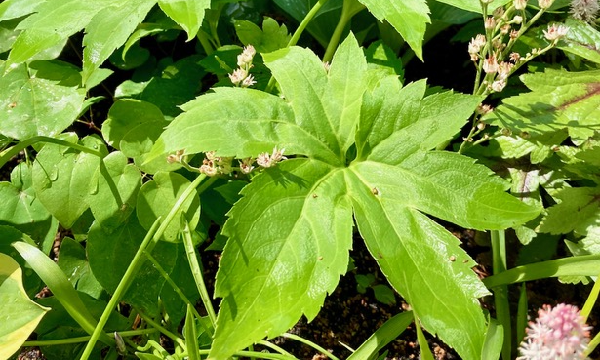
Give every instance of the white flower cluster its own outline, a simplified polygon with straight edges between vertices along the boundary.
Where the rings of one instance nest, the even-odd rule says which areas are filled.
[[[251,45],[246,46],[248,47],[244,47],[243,51],[237,58],[237,65],[240,67],[236,69],[232,73],[228,75],[232,83],[237,86],[244,87],[248,87],[256,84],[253,75],[250,74],[250,70],[253,66],[252,62],[254,57],[256,54],[256,49]]]
[[[268,168],[274,166],[281,161],[288,159],[283,154],[285,149],[278,149],[276,146],[270,154],[266,152],[259,154],[256,159],[250,157],[239,160],[239,167],[237,170],[243,174],[250,174],[255,169],[254,162],[256,161],[257,165],[263,168]],[[226,175],[230,174],[236,169],[232,167],[233,157],[223,157],[217,156],[215,151],[210,151],[205,154],[206,157],[199,169],[200,172],[210,177],[221,175]]]

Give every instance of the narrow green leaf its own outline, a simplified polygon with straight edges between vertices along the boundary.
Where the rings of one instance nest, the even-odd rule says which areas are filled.
[[[7,66],[26,61],[36,54],[57,44],[85,27],[95,15],[107,7],[119,2],[118,0],[89,0],[85,1],[75,0],[47,0],[36,7],[36,13],[30,16],[19,24],[18,29],[23,30],[17,39],[9,56],[7,62]]]
[[[115,6],[106,7],[100,10],[86,26],[86,34],[83,40],[84,49],[83,56],[83,83],[85,84],[90,77],[111,54],[125,43],[130,35],[134,32],[138,25],[145,17],[152,7],[156,4],[156,0],[130,0],[121,2]]]
[[[101,159],[97,156],[92,154],[76,151],[68,147],[54,144],[46,144],[38,154],[32,170],[33,187],[40,201],[49,212],[60,221],[65,228],[70,228],[75,222],[89,207],[91,193],[94,189],[93,184],[90,184],[90,176],[99,168]],[[88,137],[81,140],[83,146],[107,152],[100,138]]]
[[[8,137],[20,140],[24,140],[37,136],[54,136],[61,132],[74,122],[79,114],[85,98],[85,90],[79,88],[80,76],[76,68],[61,62],[35,61],[29,64],[22,64],[14,68],[13,71],[0,78],[0,106],[5,110],[3,119],[0,123],[0,133]]]
[[[13,246],[41,278],[69,314],[88,334],[92,334],[98,322],[93,317],[65,275],[56,263],[49,258],[34,246],[23,242],[14,242]],[[104,334],[100,339],[110,345],[113,341]]]
[[[493,318],[489,321],[488,325],[485,342],[482,351],[481,360],[498,360],[500,357],[504,338],[504,334],[502,326]],[[517,336],[517,341],[521,340]]]
[[[185,30],[188,35],[187,41],[193,40],[201,26],[205,14],[205,10],[210,8],[211,4],[211,0],[157,0],[160,7],[165,13],[167,15],[181,26]]]
[[[222,359],[266,336],[274,337],[289,329],[303,313],[310,320],[316,316],[327,293],[332,293],[339,281],[339,276],[346,271],[351,243],[352,222],[350,205],[344,195],[346,184],[342,173],[319,161],[304,159],[286,161],[256,177],[254,181],[243,190],[244,196],[231,211],[222,232],[230,238],[224,250],[217,278],[216,295],[223,298],[219,312],[215,339],[210,356],[217,359]]]
[[[399,337],[406,328],[412,323],[414,316],[411,310],[394,316],[388,320],[367,340],[363,343],[360,346],[347,360],[358,360],[369,359],[385,346]]]
[[[197,339],[197,334],[195,321],[193,312],[192,311],[192,306],[189,304],[187,304],[187,309],[185,319],[184,328],[185,342],[188,355],[190,360],[201,360]]]
[[[419,357],[419,358],[423,360],[434,360],[433,355],[430,348],[429,349],[429,344],[427,340],[424,335],[420,325],[418,322],[418,318],[415,317],[415,323],[420,352]]]
[[[0,329],[0,358],[4,359],[8,359],[18,350],[21,345],[33,332],[42,318],[50,308],[44,307],[29,299],[23,287],[21,270],[18,263],[7,255],[0,253],[0,307],[3,315],[2,326]]]
[[[380,21],[386,20],[398,31],[407,42],[418,57],[422,59],[422,45],[427,23],[430,23],[429,13],[429,9],[425,0],[407,0],[391,2],[384,0],[358,0],[367,7],[372,14]]]

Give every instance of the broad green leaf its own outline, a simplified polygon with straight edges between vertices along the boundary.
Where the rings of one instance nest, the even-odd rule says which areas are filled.
[[[555,132],[566,128],[573,139],[578,140],[584,140],[593,135],[595,131],[600,130],[600,96],[600,70],[591,70],[579,72],[570,72],[562,70],[546,69],[544,73],[525,74],[520,77],[531,92],[504,99],[502,104],[491,113],[485,116],[483,120],[492,124],[507,128],[517,134],[525,133],[527,136],[536,137],[548,132]]]
[[[7,255],[0,253],[0,305],[3,316],[2,325],[0,329],[0,358],[4,359],[8,359],[19,349],[21,344],[26,340],[35,329],[42,318],[46,313],[50,309],[42,306],[29,299],[22,285],[21,270],[17,262]]]
[[[90,208],[96,220],[103,226],[109,228],[114,228],[126,220],[128,216],[132,213],[136,205],[137,199],[137,195],[141,185],[141,173],[134,164],[128,164],[127,157],[120,152],[112,152],[103,159],[103,164],[101,164],[91,180],[90,203]]]
[[[363,180],[373,175],[358,167],[347,173],[356,221],[360,232],[373,256],[378,262],[391,285],[410,303],[413,310],[425,329],[435,334],[455,348],[464,359],[477,359],[482,349],[485,331],[485,320],[477,298],[490,294],[470,268],[475,264],[459,246],[459,240],[441,226],[422,214],[412,206],[387,195],[391,193],[392,189],[385,190]],[[378,190],[376,195],[372,189]]]
[[[102,125],[102,135],[106,142],[111,146],[122,151],[124,155],[134,158],[141,155],[146,152],[151,148],[153,141],[160,133],[163,127],[168,124],[159,108],[152,104],[144,101],[126,99],[128,100],[116,100],[109,110],[107,119]]]
[[[90,229],[87,244],[87,251],[90,267],[94,275],[103,288],[110,293],[114,292],[139,248],[146,233],[139,223],[136,217],[132,215],[120,227],[108,232],[96,222]],[[165,280],[149,261],[145,261],[136,277],[132,281],[122,300],[139,307],[147,314],[154,316],[158,314],[156,302],[164,284]],[[154,248],[152,254],[166,271],[170,272],[177,259],[177,246],[166,242],[159,242]]]
[[[319,141],[315,135],[309,133],[296,124],[292,110],[288,104],[277,97],[264,92],[251,89],[229,88],[216,88],[213,93],[202,96],[186,104],[181,108],[186,111],[174,120],[156,142],[150,155],[150,159],[183,149],[186,154],[210,151],[217,151],[220,156],[255,157],[261,152],[270,151],[275,147],[286,149],[286,153],[297,153],[335,159],[336,155]],[[199,134],[205,134],[208,130],[211,136],[201,138]],[[221,128],[219,124],[227,124]],[[244,147],[240,148],[242,142]]]
[[[210,356],[216,359],[222,359],[265,336],[270,338],[280,334],[294,325],[303,313],[309,321],[316,316],[327,293],[332,293],[339,281],[339,276],[346,271],[352,239],[352,220],[350,203],[344,194],[346,190],[344,174],[331,166],[316,160],[297,159],[283,162],[277,167],[263,173],[242,191],[244,196],[231,211],[222,232],[230,238],[223,253],[217,278],[216,295],[222,298],[215,337]]]
[[[57,218],[63,227],[70,228],[75,222],[89,207],[91,193],[94,189],[90,181],[90,176],[96,172],[100,165],[101,160],[97,155],[76,151],[71,148],[54,144],[46,144],[38,154],[32,170],[33,187],[39,200],[52,215]],[[107,152],[100,138],[86,137],[78,143],[96,151]]]
[[[467,0],[434,0],[439,2],[448,4],[464,10],[478,13],[482,13],[482,6],[479,1]],[[488,14],[490,14],[498,7],[507,4],[511,0],[495,0],[488,4]]]
[[[138,25],[145,17],[152,7],[156,4],[156,0],[130,0],[126,1],[121,1],[118,5],[106,7],[100,10],[86,26],[86,34],[83,40],[84,49],[83,56],[83,82],[86,83],[89,78],[112,53],[126,42],[128,38],[135,30]]]
[[[454,153],[429,150],[455,136],[482,98],[445,92],[423,98],[427,85],[420,81],[403,88],[395,75],[374,72],[367,76],[368,69],[356,40],[351,35],[341,44],[328,73],[314,53],[294,47],[262,55],[283,93],[279,97],[241,88],[219,89],[184,105],[184,113],[174,120],[156,143],[151,155],[157,156],[183,149],[188,153],[216,150],[220,156],[248,157],[273,146],[286,147],[285,153],[298,157],[262,171],[242,191],[243,197],[232,207],[221,233],[228,238],[222,255],[215,293],[222,300],[211,357],[222,359],[265,337],[277,336],[295,323],[303,313],[309,320],[316,315],[325,295],[333,290],[348,261],[347,252],[351,243],[352,212],[367,244],[394,288],[411,303],[424,327],[458,350],[463,359],[479,359],[486,335],[486,321],[477,299],[488,292],[470,268],[474,263],[458,246],[459,240],[424,214],[480,229],[510,227],[534,218],[540,212],[506,193],[508,184],[471,159]]]
[[[250,45],[254,46],[258,53],[267,53],[286,47],[292,36],[288,34],[287,28],[284,23],[281,26],[273,19],[267,17],[263,20],[262,27],[262,31],[259,26],[248,20],[240,20],[234,22],[235,30],[238,37],[243,44],[247,46]]]
[[[80,76],[76,68],[60,62],[35,61],[28,64],[22,64],[18,66],[11,72],[0,78],[0,86],[3,90],[0,94],[0,107],[6,109],[4,118],[0,123],[0,133],[8,137],[20,140],[24,140],[36,136],[54,136],[61,132],[75,121],[81,110],[85,96],[85,90],[79,88]]]
[[[23,271],[23,278],[22,280],[24,288],[29,297],[32,298],[38,293],[40,288],[43,286],[41,280],[22,257],[20,257],[18,251],[11,245],[14,243],[20,241],[26,242],[32,245],[36,244],[31,238],[14,227],[6,225],[0,225],[0,253],[2,253],[9,256],[18,262]]]
[[[137,215],[142,226],[148,231],[156,219],[161,216],[166,216],[190,183],[191,182],[181,175],[171,172],[159,172],[154,175],[153,180],[143,184],[140,190],[137,203]],[[170,242],[176,242],[179,238],[181,215],[184,215],[191,228],[195,228],[199,221],[200,209],[199,197],[195,189],[192,196],[189,200],[182,204],[176,215],[166,229],[163,235],[162,239]]]
[[[7,65],[24,62],[32,57],[36,54],[57,44],[85,27],[92,19],[95,15],[107,7],[120,2],[117,0],[89,0],[85,1],[75,0],[47,0],[35,8],[36,13],[28,17],[19,24],[18,29],[23,30],[17,39],[9,56],[7,61]]]
[[[421,49],[426,28],[426,24],[430,22],[429,13],[429,9],[425,0],[408,0],[391,2],[386,0],[358,0],[367,7],[372,14],[380,21],[386,20],[399,32],[419,58],[423,57]]]
[[[25,163],[21,163],[11,172],[11,182],[0,182],[0,201],[3,205],[0,209],[0,223],[10,225],[29,235],[42,245],[45,252],[49,252],[55,237],[58,224],[38,199],[32,186],[32,182],[31,167]]]
[[[60,255],[58,263],[59,266],[67,276],[73,287],[79,291],[87,294],[94,298],[99,298],[103,290],[101,286],[92,273],[86,256],[86,252],[83,246],[71,238],[65,237],[61,240],[60,249]]]
[[[136,80],[127,80],[118,86],[115,92],[115,98],[131,98],[146,101],[155,105],[166,115],[174,117],[181,113],[180,105],[194,98],[199,91],[202,85],[202,79],[205,75],[205,72],[200,65],[201,56],[190,56],[174,62],[170,59],[162,59],[153,70],[153,74],[144,74],[141,70],[133,75]]]
[[[158,0],[158,4],[163,11],[167,15],[181,26],[186,32],[188,36],[187,41],[193,40],[201,26],[205,14],[205,10],[210,8],[211,2],[210,0]]]
[[[565,234],[574,230],[582,234],[586,234],[587,228],[598,223],[600,216],[600,189],[592,187],[582,187],[578,188],[566,188],[559,192],[557,197],[560,201],[560,203],[549,208],[547,214],[542,221],[540,231],[555,234]]]

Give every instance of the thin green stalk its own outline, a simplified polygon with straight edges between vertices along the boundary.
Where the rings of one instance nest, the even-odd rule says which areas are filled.
[[[22,345],[23,347],[34,346],[41,346],[62,345],[76,343],[85,342],[90,340],[91,336],[83,336],[81,337],[71,338],[65,339],[43,340],[33,340],[25,341]],[[158,330],[153,328],[149,329],[134,330],[119,332],[117,333],[123,338],[149,334],[158,332]],[[110,337],[114,337],[114,333],[106,333],[105,335]]]
[[[161,333],[169,338],[179,345],[180,347],[185,348],[185,344],[183,340],[177,335],[171,332],[163,326],[141,312],[136,310],[137,312],[140,316],[147,324],[160,331]]]
[[[327,356],[329,359],[334,360],[339,360],[339,358],[338,358],[322,347],[315,343],[309,340],[305,339],[293,334],[285,333],[280,336],[287,338],[298,341],[311,347],[317,350]]]
[[[591,311],[598,298],[598,296],[600,292],[600,282],[596,280],[591,291],[587,298],[585,303],[581,310],[580,314],[583,318],[585,323]]]
[[[135,256],[109,302],[102,313],[99,323],[96,328],[82,355],[81,360],[87,360],[89,357],[112,311],[133,280],[144,260],[144,251],[150,254],[153,248],[162,236],[167,227],[181,208],[183,204],[193,192],[206,177],[206,174],[201,174],[191,183],[187,187],[172,208],[163,221],[159,218],[155,221],[142,242]]]
[[[262,340],[258,343],[264,346],[272,349],[284,355],[290,356],[294,356],[288,352],[284,349],[270,342],[265,340]]]
[[[202,317],[195,308],[193,303],[188,299],[179,287],[170,277],[157,260],[152,256],[145,251],[144,254],[152,263],[155,268],[179,296],[180,298],[185,304],[190,305],[193,313],[196,318],[201,319]],[[205,329],[211,337],[213,334],[213,328],[204,327],[204,331]],[[205,324],[201,322],[202,326]]]
[[[0,153],[0,168],[6,164],[12,157],[17,155],[23,149],[38,142],[43,142],[52,143],[68,147],[103,158],[104,156],[101,152],[92,149],[79,144],[67,141],[44,136],[38,136],[25,140],[24,140],[1,152]]]
[[[511,355],[511,325],[510,312],[508,298],[508,293],[506,284],[493,289],[495,297],[496,312],[496,316],[503,328],[504,335],[504,339],[502,347],[502,359],[509,360]],[[491,240],[493,256],[493,270],[494,274],[498,274],[507,270],[506,259],[506,253],[505,234],[503,230],[491,230]]]
[[[202,271],[197,258],[191,235],[191,231],[188,221],[184,221],[184,228],[182,232],[184,245],[187,258],[199,293],[212,324],[215,329],[217,317],[214,309],[204,281]]]
[[[600,343],[600,333],[599,331],[589,343],[587,347],[584,351],[584,357],[586,360],[589,356],[595,349]]]
[[[342,34],[347,24],[353,16],[365,8],[362,4],[355,0],[344,0],[343,3],[340,19],[334,31],[330,40],[323,58],[323,61],[331,61],[335,52],[338,47]]]
[[[315,16],[322,7],[328,0],[319,0],[309,11],[301,22],[288,43],[286,47],[290,47],[296,45],[299,40],[301,35],[306,27]],[[271,76],[267,85],[264,92],[270,93],[275,85],[275,80],[273,76]]]
[[[133,280],[143,262],[143,255],[144,251],[150,242],[157,229],[160,222],[160,217],[155,221],[143,240],[137,252],[118,285],[112,297],[107,304],[93,333],[82,355],[81,360],[87,360],[89,357],[101,333],[113,310],[117,305],[119,301]]]

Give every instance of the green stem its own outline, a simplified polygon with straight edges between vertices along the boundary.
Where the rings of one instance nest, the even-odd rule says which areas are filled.
[[[260,342],[259,340],[259,344],[272,349],[284,355],[289,356],[294,356],[288,352],[284,349],[270,342],[265,340],[261,340]]]
[[[309,11],[301,22],[289,41],[287,45],[288,48],[297,44],[301,35],[306,27],[315,16],[322,7],[328,0],[319,0]],[[271,76],[267,85],[264,92],[270,93],[275,85],[275,80],[273,76]]]
[[[144,259],[143,255],[145,251],[150,253],[163,234],[167,227],[181,209],[183,204],[193,192],[198,185],[206,178],[206,174],[201,174],[191,183],[187,187],[162,222],[160,221],[160,217],[155,221],[142,242],[139,249],[120,282],[112,297],[102,313],[100,320],[95,330],[82,355],[81,360],[87,360],[89,357],[111,313],[133,280],[142,264]]]
[[[214,309],[204,281],[202,271],[197,258],[191,235],[191,231],[188,221],[184,221],[184,228],[182,233],[183,237],[183,242],[185,249],[187,258],[199,293],[212,324],[215,329],[217,317]]]
[[[89,148],[82,145],[64,140],[57,139],[49,137],[41,136],[37,136],[35,137],[21,141],[13,146],[1,152],[0,153],[0,168],[6,164],[12,157],[17,155],[23,149],[38,142],[43,142],[52,143],[68,147],[103,158],[104,156],[101,152]]]
[[[135,310],[137,311],[137,312],[144,321],[149,325],[158,330],[164,335],[174,341],[178,345],[183,348],[185,348],[185,344],[181,338],[175,334],[174,334],[160,324],[144,314],[140,311]]]
[[[325,355],[332,360],[339,360],[339,358],[338,358],[322,347],[315,343],[309,340],[299,337],[299,336],[287,333],[285,333],[280,336],[287,338],[295,340],[307,345],[317,350]]]
[[[495,297],[496,312],[496,316],[498,320],[503,327],[504,333],[504,339],[502,347],[502,359],[509,360],[511,353],[511,325],[510,312],[508,298],[508,293],[506,284],[493,289]],[[503,230],[491,230],[491,240],[493,255],[493,270],[494,274],[498,274],[507,270],[506,259],[506,253],[505,234]]]
[[[23,347],[32,346],[41,346],[62,345],[76,343],[85,342],[90,340],[91,336],[81,336],[83,337],[70,338],[66,339],[46,340],[35,340],[25,341],[22,345]],[[119,335],[124,338],[154,333],[158,333],[158,329],[146,329],[118,332]],[[106,333],[105,335],[110,337],[114,337],[114,333]]]
[[[190,305],[193,313],[196,318],[201,319],[202,317],[195,308],[193,303],[184,295],[182,291],[163,268],[155,258],[146,252],[144,254],[148,260],[152,262],[155,268],[179,296],[180,298],[185,304]],[[205,329],[211,337],[213,334],[213,328],[204,327],[204,331]],[[200,322],[201,325],[204,325],[204,322]]]
[[[366,7],[355,0],[344,0],[343,3],[342,10],[339,21],[330,40],[323,58],[323,61],[331,61],[336,50],[338,46],[343,32],[351,18]]]
[[[588,317],[591,312],[592,309],[598,298],[598,296],[600,292],[600,282],[596,281],[581,310],[581,315],[584,319],[584,322],[586,322]]]
[[[196,36],[206,54],[207,55],[208,55],[212,54],[215,50],[209,40],[206,33],[201,29],[199,29]]]

